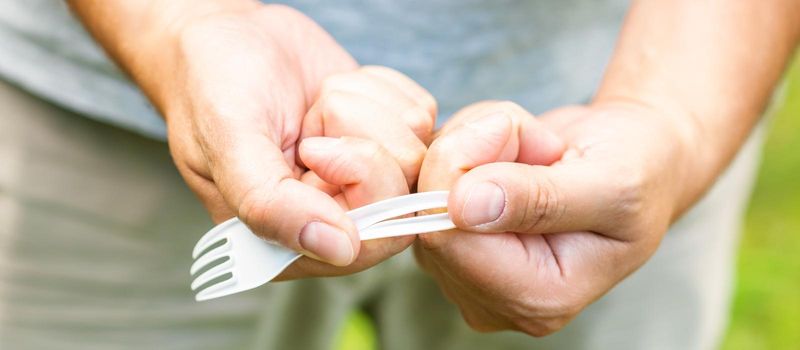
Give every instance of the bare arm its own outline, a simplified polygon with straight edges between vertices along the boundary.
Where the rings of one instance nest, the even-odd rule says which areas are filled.
[[[405,192],[415,183],[435,117],[435,101],[426,91],[402,74],[384,67],[362,67],[326,32],[307,16],[289,7],[248,0],[71,0],[70,5],[95,38],[132,77],[166,119],[170,150],[178,170],[217,222],[237,215],[256,233],[317,260],[337,266],[352,265],[350,269],[332,269],[330,265],[304,259],[298,265],[303,271],[290,271],[292,277],[349,273],[371,266],[411,244],[406,240],[361,245],[355,228],[343,209]],[[320,165],[314,162],[317,172],[309,171],[297,153],[302,139],[315,136],[356,137],[371,141],[398,163],[408,183],[386,184],[383,189],[364,193],[353,202],[342,200],[343,188],[353,184],[322,182]]]
[[[733,157],[766,107],[772,93],[800,39],[800,2],[792,0],[746,1],[702,0],[642,0],[633,2],[614,56],[595,100],[599,104],[621,100],[653,105],[674,119],[685,142],[690,144],[691,155],[685,168],[699,171],[685,174],[685,189],[677,202],[676,214],[680,214],[698,199]]]
[[[95,1],[91,0],[68,0],[69,5],[95,39],[128,73],[151,99],[157,99],[165,95],[159,92],[164,86],[159,77],[164,77],[164,70],[171,68],[166,64],[153,64],[153,58],[160,56],[167,51],[188,23],[207,16],[226,12],[233,13],[239,11],[244,12],[254,10],[258,4],[250,0],[221,1],[211,0],[192,1],[188,0]],[[166,102],[155,100],[156,107],[162,107]]]
[[[431,145],[421,170],[420,190],[451,189],[448,212],[460,229],[473,232],[461,234],[445,233],[420,236],[416,251],[419,263],[434,277],[473,328],[485,331],[512,329],[539,336],[555,332],[650,258],[670,225],[707,190],[736,153],[763,110],[800,36],[800,3],[794,0],[746,1],[702,0],[640,0],[633,3],[612,61],[595,99],[591,105],[565,107],[548,112],[538,118],[544,124],[519,124],[525,113],[508,103],[484,103],[460,111]],[[559,150],[559,137],[566,145],[564,156],[552,165],[553,150]],[[553,130],[558,137],[547,136],[545,130]]]

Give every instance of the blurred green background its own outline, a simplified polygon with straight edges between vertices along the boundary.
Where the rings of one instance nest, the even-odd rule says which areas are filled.
[[[800,349],[800,183],[800,93],[800,58],[796,58],[788,75],[788,84],[784,99],[771,116],[769,137],[765,146],[757,183],[746,216],[738,262],[732,318],[722,346],[724,350]],[[337,349],[364,350],[378,349],[374,329],[365,315],[356,312],[350,318],[337,341]]]
[[[789,74],[785,99],[774,115],[771,121],[769,137],[764,149],[763,157],[758,179],[745,220],[745,228],[739,255],[737,279],[732,318],[723,348],[727,350],[740,349],[800,349],[800,183],[800,86],[800,58],[796,58]]]

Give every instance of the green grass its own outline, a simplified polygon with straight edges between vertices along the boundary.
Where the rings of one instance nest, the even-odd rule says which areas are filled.
[[[746,217],[737,270],[737,280],[731,322],[722,346],[723,350],[794,349],[800,348],[800,57],[789,74],[789,83],[784,104],[778,108],[772,120],[758,179]],[[354,313],[348,321],[337,343],[336,349],[359,350],[377,349],[375,330],[367,316],[361,313]]]
[[[771,125],[757,184],[747,214],[744,234],[739,255],[737,281],[731,324],[723,346],[724,350],[747,349],[795,349],[800,347],[800,183],[800,80],[800,59],[796,59],[789,76],[789,84],[784,104],[777,111]]]
[[[349,316],[339,337],[336,341],[334,349],[349,350],[371,350],[378,349],[375,329],[367,315],[361,312],[355,312]]]

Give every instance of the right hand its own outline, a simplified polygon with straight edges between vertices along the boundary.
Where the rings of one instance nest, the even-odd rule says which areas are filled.
[[[338,266],[349,265],[357,258],[361,246],[355,226],[331,194],[300,180],[306,170],[297,154],[297,146],[302,136],[353,136],[372,140],[396,161],[406,179],[405,192],[414,185],[435,117],[435,104],[429,94],[401,74],[385,68],[370,67],[362,68],[320,27],[300,13],[284,6],[254,4],[248,7],[208,15],[173,25],[172,34],[150,54],[141,55],[140,59],[151,60],[152,72],[131,72],[166,118],[170,151],[181,174],[209,211],[215,223],[236,215],[258,235],[318,260]],[[386,249],[386,255],[392,254],[397,249]]]
[[[310,170],[301,177],[302,182],[323,190],[334,198],[344,210],[350,210],[380,200],[407,194],[409,189],[399,162],[383,147],[375,141],[352,137],[333,138],[329,137],[310,137],[302,140],[299,147],[299,156]],[[282,280],[318,276],[334,276],[354,273],[370,267],[404,250],[414,242],[416,235],[404,236],[378,239],[361,242],[360,252],[353,263],[345,267],[333,266],[310,258],[304,257],[292,264],[275,279]]]

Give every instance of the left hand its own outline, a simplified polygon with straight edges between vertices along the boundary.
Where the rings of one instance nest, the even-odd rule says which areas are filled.
[[[331,75],[322,81],[318,96],[303,119],[298,139],[297,163],[307,168],[299,177],[300,181],[329,195],[346,211],[383,199],[407,194],[415,186],[421,164],[435,124],[436,102],[428,92],[408,77],[390,68],[377,66],[365,66],[352,71]],[[303,257],[278,276],[277,280],[344,275],[358,272],[379,263],[404,250],[414,242],[414,235],[358,242],[355,258],[348,266],[336,266],[307,257]]]
[[[456,303],[468,324],[479,331],[517,330],[536,336],[547,335],[561,328],[587,306],[640,266],[652,255],[671,222],[683,209],[677,195],[685,187],[693,186],[684,161],[689,154],[685,134],[654,108],[629,102],[557,109],[535,119],[519,107],[507,102],[486,102],[460,111],[432,143],[423,164],[419,181],[419,191],[451,189],[448,210],[458,230],[422,235],[414,250],[422,267],[432,274],[449,299]]]

